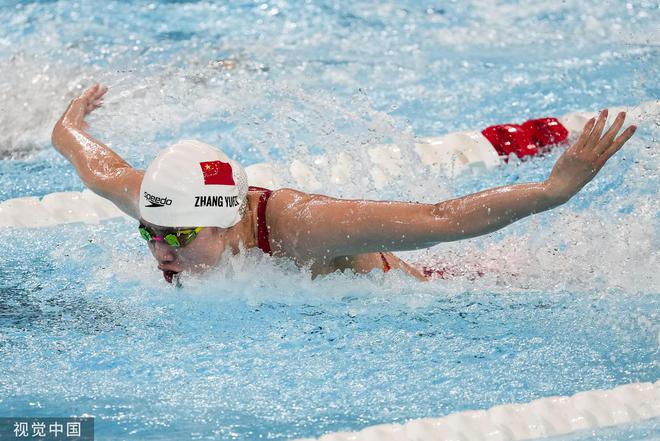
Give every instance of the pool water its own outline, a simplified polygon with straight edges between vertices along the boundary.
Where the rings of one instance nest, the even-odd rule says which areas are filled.
[[[401,255],[421,265],[450,263],[458,268],[480,266],[486,275],[418,283],[399,273],[335,274],[315,280],[286,261],[251,252],[227,261],[209,275],[184,278],[182,289],[166,285],[131,221],[116,218],[97,225],[70,224],[31,230],[0,229],[0,416],[94,415],[97,439],[290,439],[498,405],[660,379],[660,304],[658,187],[660,115],[644,115],[635,136],[587,187],[567,204],[487,236]],[[279,182],[295,185],[287,166],[294,158],[311,162],[314,155],[346,152],[355,159],[355,180],[338,188],[325,170],[317,169],[324,193],[336,196],[433,202],[503,184],[544,179],[561,152],[451,179],[421,168],[411,148],[414,138],[615,105],[631,105],[660,98],[659,5],[648,1],[608,1],[599,6],[576,1],[471,1],[376,3],[364,1],[274,2],[0,2],[0,200],[83,188],[72,168],[50,146],[50,130],[70,99],[95,80],[111,86],[105,105],[90,118],[93,133],[137,166],[143,168],[158,150],[180,138],[193,137],[219,146],[244,163],[272,162]],[[368,175],[367,151],[373,144],[396,142],[404,152],[404,176],[379,189]],[[566,436],[565,440],[659,439],[658,420]]]

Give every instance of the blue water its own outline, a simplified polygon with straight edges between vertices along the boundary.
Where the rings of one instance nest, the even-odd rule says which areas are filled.
[[[645,115],[634,138],[577,197],[561,208],[528,219],[489,236],[404,255],[414,262],[486,267],[486,276],[420,284],[400,274],[333,275],[314,281],[290,264],[253,253],[232,259],[208,276],[185,279],[182,290],[166,286],[131,222],[118,219],[95,225],[65,225],[36,230],[0,230],[0,416],[94,415],[98,439],[289,439],[449,413],[660,378],[660,306],[658,264],[658,115]],[[414,137],[617,105],[631,105],[660,98],[659,4],[646,1],[608,1],[598,6],[573,0],[562,2],[476,0],[431,3],[315,2],[234,2],[223,5],[206,2],[0,2],[0,199],[83,189],[71,167],[50,147],[50,131],[68,101],[95,80],[110,85],[106,106],[91,117],[92,132],[138,166],[144,166],[160,148],[179,138],[194,137],[220,146],[245,164],[271,161],[282,184],[293,184],[286,166],[293,159],[345,152],[355,158],[358,179],[338,189],[323,170],[317,170],[325,193],[337,196],[410,199],[431,202],[501,184],[544,179],[559,153],[452,179],[420,169],[411,152]],[[382,142],[396,142],[410,161],[404,164],[404,177],[379,190],[369,178],[365,150]],[[571,435],[571,440],[658,439],[657,420],[640,424]],[[231,60],[232,69],[220,66],[221,59]]]

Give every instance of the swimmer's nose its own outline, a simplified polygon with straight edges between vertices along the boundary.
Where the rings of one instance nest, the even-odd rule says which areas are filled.
[[[166,243],[161,241],[162,242],[155,242],[154,247],[154,255],[158,262],[163,263],[169,263],[173,262],[176,258],[176,254],[174,250],[171,246]]]

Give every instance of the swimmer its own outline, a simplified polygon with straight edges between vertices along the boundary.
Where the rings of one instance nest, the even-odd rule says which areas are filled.
[[[607,109],[587,122],[578,138],[559,158],[546,181],[504,186],[433,204],[391,201],[345,200],[288,189],[270,190],[248,186],[244,169],[219,150],[198,141],[181,141],[161,151],[145,170],[135,169],[110,148],[89,134],[85,117],[102,106],[107,87],[95,84],[71,102],[53,129],[52,142],[56,149],[70,161],[87,187],[108,200],[139,222],[139,233],[145,240],[167,282],[172,283],[178,273],[203,271],[218,264],[227,249],[236,255],[242,249],[258,248],[270,255],[292,259],[299,267],[310,268],[313,277],[341,270],[367,273],[375,269],[386,271],[399,269],[420,280],[427,280],[428,275],[395,256],[392,252],[427,248],[442,242],[461,240],[493,232],[527,216],[554,208],[566,202],[595,177],[606,161],[624,145],[637,129],[632,125],[622,131],[626,113],[620,113],[606,132]]]

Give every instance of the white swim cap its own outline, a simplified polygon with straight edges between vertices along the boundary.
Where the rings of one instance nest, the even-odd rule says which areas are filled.
[[[159,226],[174,227],[217,227],[228,228],[238,223],[241,219],[248,189],[247,176],[241,165],[230,159],[221,151],[211,146],[196,140],[182,140],[160,152],[147,168],[141,185],[139,207],[141,216],[145,221]]]

